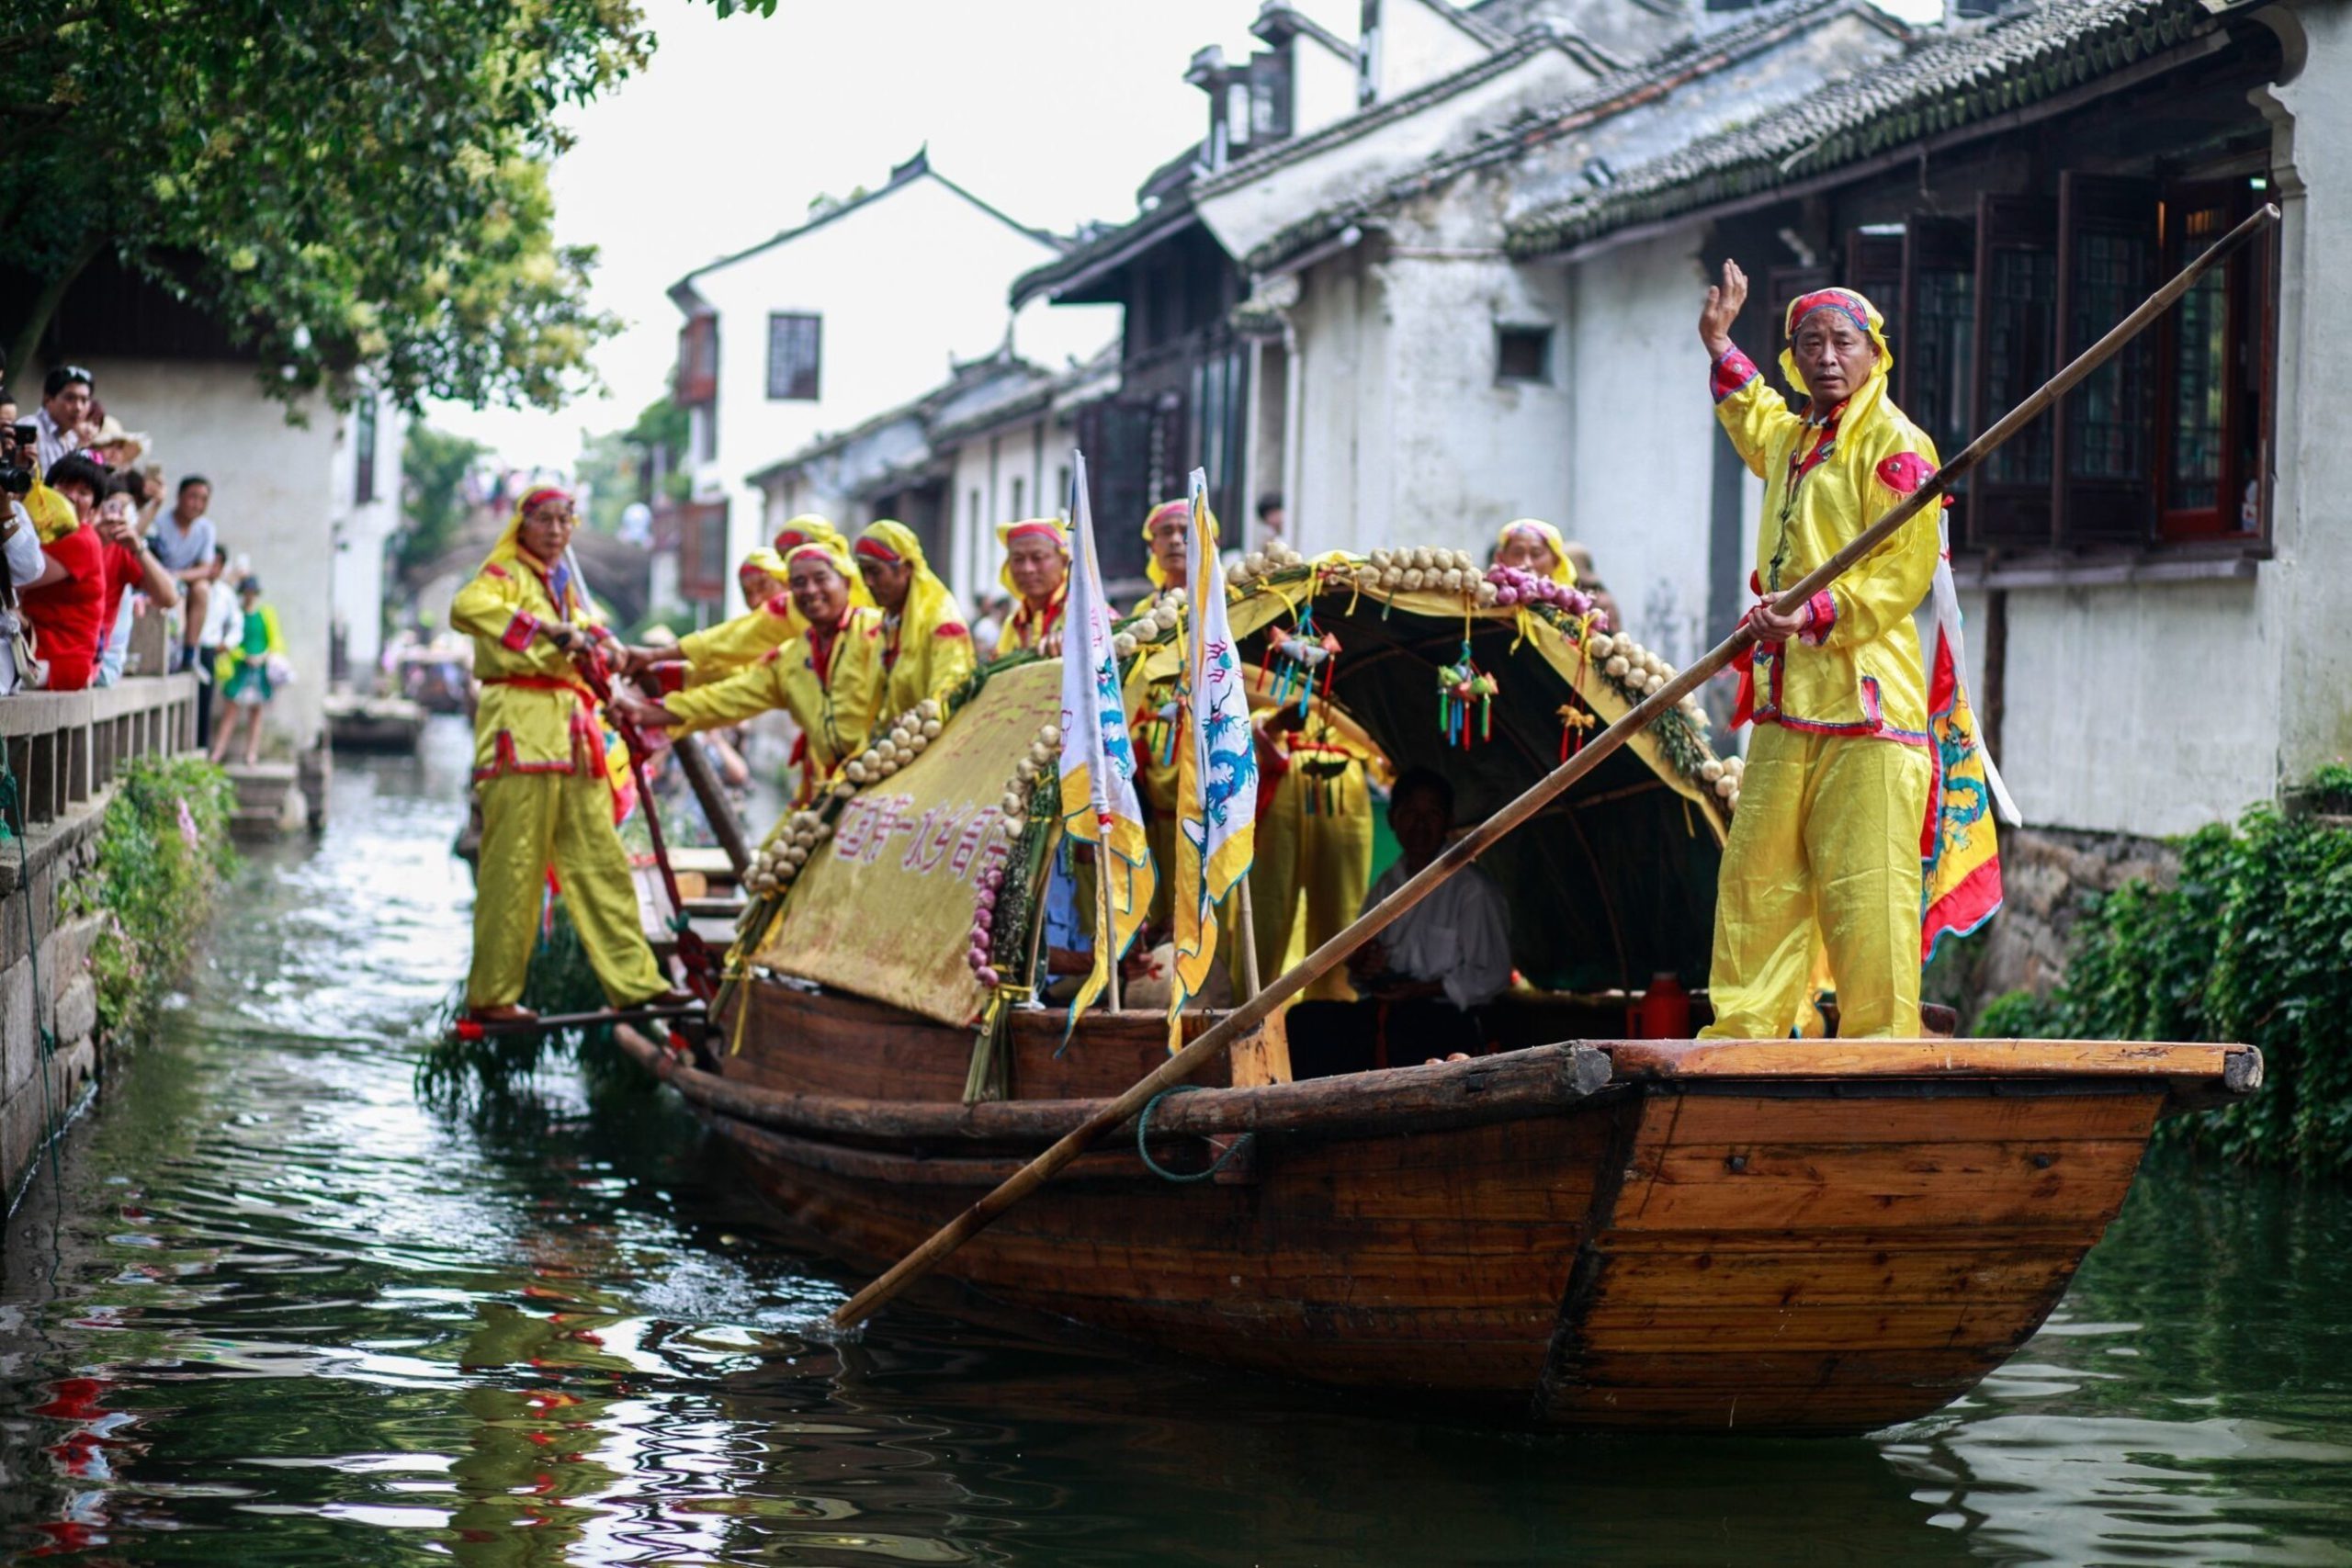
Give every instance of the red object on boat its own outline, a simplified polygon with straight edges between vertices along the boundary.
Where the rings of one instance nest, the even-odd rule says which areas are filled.
[[[1655,974],[1638,1006],[1638,1037],[1655,1040],[1679,1040],[1690,1037],[1691,1009],[1690,993],[1672,971]]]

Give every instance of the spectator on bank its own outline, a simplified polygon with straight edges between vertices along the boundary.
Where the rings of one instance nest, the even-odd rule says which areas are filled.
[[[33,417],[38,432],[40,467],[45,475],[66,455],[78,452],[97,433],[90,421],[95,385],[89,370],[67,364],[51,369],[43,381],[43,402]]]
[[[215,597],[227,598],[214,587],[223,570],[214,521],[208,515],[211,489],[209,481],[198,474],[181,479],[172,512],[153,527],[149,547],[182,586],[187,607],[183,617],[184,633],[180,647],[173,651],[168,669],[177,672],[196,660]]]
[[[20,499],[9,492],[0,512],[0,572],[5,572],[10,590],[0,605],[0,695],[16,691],[23,684],[45,685],[45,672],[38,668],[20,670],[16,651],[29,626],[14,607],[17,594],[62,580],[64,571],[44,552],[33,518]],[[13,432],[14,420],[0,417],[0,468],[26,470],[35,462],[30,446],[19,448]],[[28,645],[26,651],[38,664],[38,658]]]
[[[102,623],[108,628],[101,649],[96,685],[114,685],[123,673],[135,610],[133,594],[143,593],[158,609],[170,610],[180,604],[177,581],[155,557],[138,528],[137,486],[110,483],[108,492],[100,502],[96,525],[101,538],[107,570],[106,600],[101,606]]]
[[[248,575],[237,586],[242,626],[233,644],[223,648],[216,675],[220,681],[221,700],[231,705],[209,753],[214,763],[224,762],[234,741],[241,719],[248,724],[243,761],[250,766],[258,761],[263,716],[277,686],[287,679],[286,649],[274,609],[262,602],[260,579]]]
[[[22,611],[35,633],[37,655],[47,663],[49,690],[79,691],[91,685],[97,666],[107,584],[104,541],[92,525],[106,481],[104,470],[89,458],[71,454],[46,468],[47,491],[72,513],[72,522],[52,533],[51,524],[41,524],[44,553],[61,570],[54,580],[22,595]]]
[[[198,747],[209,750],[212,737],[212,713],[218,692],[215,672],[222,652],[236,640],[241,627],[241,616],[234,595],[225,584],[247,575],[246,564],[241,559],[232,563],[226,547],[216,546],[211,558],[215,572],[214,588],[199,626],[197,652],[191,667],[199,682],[197,706]]]

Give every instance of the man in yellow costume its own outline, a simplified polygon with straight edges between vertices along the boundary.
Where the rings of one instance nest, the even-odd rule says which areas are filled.
[[[1939,462],[1931,441],[1892,403],[1886,388],[1892,363],[1878,310],[1855,291],[1829,288],[1797,297],[1785,310],[1781,373],[1806,399],[1793,411],[1728,335],[1748,292],[1745,274],[1728,260],[1700,317],[1718,417],[1742,459],[1766,484],[1750,619],[1761,635],[1742,682],[1739,716],[1756,720],[1744,788],[1723,862],[1713,956],[1711,1037],[1784,1039],[1801,1021],[1819,942],[1839,1000],[1841,1037],[1911,1037],[1920,1033],[1921,833],[1932,773],[1927,683],[1912,614],[1928,591],[1940,553],[1933,509],[1914,519],[1836,582],[1788,615],[1772,609],[1778,596],[1929,479]]]
[[[550,873],[609,1002],[617,1010],[676,998],[656,964],[642,929],[627,853],[616,831],[606,744],[593,693],[571,658],[604,636],[586,596],[565,563],[575,519],[571,497],[558,490],[541,488],[526,496],[478,573],[452,602],[451,625],[474,639],[474,673],[481,683],[474,773],[483,814],[468,1008],[477,1021],[526,1021],[535,1015],[519,1004]]]
[[[812,513],[791,518],[777,534],[772,548],[754,548],[739,570],[739,586],[744,594],[746,613],[682,637],[676,649],[630,649],[630,664],[637,668],[679,657],[684,660],[684,683],[695,686],[743,670],[806,631],[807,620],[796,610],[788,590],[786,558],[800,546],[812,543],[825,546],[838,555],[846,554],[847,542],[829,520]],[[852,604],[871,604],[862,582],[853,579]]]
[[[1302,953],[1312,952],[1357,917],[1371,876],[1375,834],[1368,773],[1386,765],[1366,737],[1337,720],[1328,703],[1311,700],[1305,709],[1295,701],[1258,713],[1255,726],[1261,788],[1250,887],[1259,973],[1268,980],[1283,972],[1304,915]],[[1343,972],[1335,968],[1304,992],[1306,1000],[1350,1000],[1354,994]]]
[[[911,709],[926,698],[939,701],[944,712],[949,696],[968,682],[978,663],[973,637],[951,589],[930,570],[918,536],[904,523],[882,519],[866,526],[854,547],[857,570],[880,613],[878,635],[885,687],[878,716],[886,720]]]
[[[1001,583],[1012,597],[1014,606],[1004,621],[992,658],[1001,659],[1018,651],[1035,651],[1047,657],[1059,656],[1064,609],[1068,592],[1070,553],[1069,529],[1057,518],[1035,518],[998,525],[995,532],[1007,557],[999,575]]]
[[[1173,750],[1175,705],[1181,666],[1163,659],[1170,672],[1160,678],[1144,678],[1137,666],[1137,683],[1129,686],[1130,734],[1137,750],[1136,787],[1148,811],[1147,838],[1156,866],[1173,867],[1177,803],[1177,765]],[[1148,551],[1145,570],[1153,592],[1136,605],[1135,616],[1148,615],[1163,601],[1174,605],[1181,624],[1188,577],[1189,501],[1179,499],[1160,502],[1145,518],[1142,532]],[[1173,875],[1164,868],[1155,886],[1150,916],[1153,925],[1165,926],[1173,886]],[[1219,525],[1212,512],[1206,521],[1212,541],[1218,537]]]
[[[787,556],[787,577],[794,607],[808,626],[804,635],[762,657],[758,662],[720,681],[671,693],[655,701],[624,694],[615,698],[620,711],[641,727],[688,734],[736,724],[779,707],[789,713],[802,731],[806,749],[801,795],[805,802],[847,760],[862,751],[876,718],[883,688],[879,610],[850,604],[852,568],[844,557],[823,544],[807,542]]]

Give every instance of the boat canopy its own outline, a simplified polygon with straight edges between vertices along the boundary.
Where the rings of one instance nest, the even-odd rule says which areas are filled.
[[[747,949],[755,964],[955,1024],[971,1021],[990,999],[968,962],[976,891],[987,872],[1002,867],[1027,888],[998,915],[1024,920],[1043,897],[1037,832],[1055,812],[1050,766],[1025,818],[1005,808],[1031,787],[1019,774],[1044,728],[1059,719],[1060,661],[1023,656],[997,664],[922,753],[827,801],[832,832],[812,849],[781,904],[760,905]],[[1614,678],[1590,652],[1587,627],[1552,606],[1477,608],[1464,593],[1356,587],[1348,558],[1335,556],[1243,584],[1230,604],[1230,625],[1252,667],[1264,660],[1272,627],[1293,632],[1310,605],[1315,632],[1339,640],[1327,697],[1341,728],[1378,747],[1396,773],[1426,766],[1453,782],[1458,828],[1480,821],[1561,761],[1562,750],[1620,717],[1639,700],[1640,669]],[[1555,992],[1637,990],[1661,971],[1700,986],[1707,967],[1716,877],[1727,818],[1702,728],[1677,709],[1481,859],[1510,906],[1515,964],[1530,986]],[[1495,680],[1489,712],[1472,714],[1469,744],[1455,744],[1441,727],[1440,671],[1460,663],[1465,641],[1476,666]],[[1179,638],[1147,619],[1130,623],[1129,696],[1180,667]],[[1590,716],[1578,730],[1563,713]]]

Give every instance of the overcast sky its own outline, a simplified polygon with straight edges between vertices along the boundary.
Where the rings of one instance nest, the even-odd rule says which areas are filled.
[[[594,105],[568,116],[578,141],[553,169],[559,240],[599,247],[594,301],[629,324],[594,356],[609,394],[552,414],[435,405],[427,418],[494,446],[512,465],[569,467],[583,434],[624,425],[661,392],[673,356],[678,317],[664,290],[685,271],[804,220],[811,198],[883,184],[890,168],[928,141],[933,166],[1023,222],[1067,231],[1086,219],[1124,220],[1144,175],[1204,133],[1206,100],[1181,78],[1193,51],[1214,41],[1237,57],[1248,48],[1258,0],[781,0],[775,16],[718,19],[705,0],[643,0],[661,43],[650,68]]]
[[[514,466],[570,468],[584,434],[623,426],[663,390],[680,321],[664,290],[686,271],[804,220],[812,197],[883,184],[889,169],[928,141],[933,166],[1023,222],[1066,232],[1085,220],[1124,220],[1143,176],[1204,132],[1206,100],[1181,79],[1193,51],[1214,42],[1244,58],[1259,0],[780,0],[775,16],[718,18],[707,0],[641,0],[661,43],[650,68],[599,102],[566,117],[578,140],[553,170],[559,240],[599,248],[594,301],[628,323],[594,358],[608,390],[555,413],[432,407],[431,422],[484,441]],[[1898,16],[1935,17],[1939,0],[1882,0]]]

